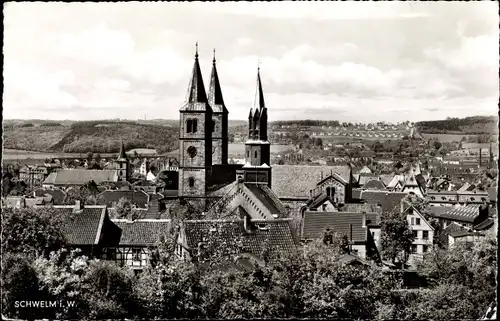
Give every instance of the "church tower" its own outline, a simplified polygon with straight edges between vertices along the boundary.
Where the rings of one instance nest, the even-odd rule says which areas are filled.
[[[208,101],[212,111],[212,121],[211,125],[212,131],[212,164],[228,164],[228,111],[224,103],[216,66],[215,51],[214,48],[214,53],[211,78],[208,96]]]
[[[129,176],[130,172],[129,163],[125,152],[125,148],[123,142],[121,142],[121,146],[120,150],[119,155],[116,161],[117,167],[118,181],[129,181]]]
[[[265,104],[260,75],[260,68],[258,68],[257,77],[257,84],[256,95],[253,108],[250,111],[248,121],[248,139],[245,144],[245,164],[243,168],[245,171],[245,182],[253,182],[266,184],[271,187],[270,147],[270,142],[268,141],[267,124],[268,117],[267,112],[267,108]]]
[[[212,164],[212,131],[211,127],[212,121],[212,110],[209,104],[205,90],[198,58],[198,47],[196,43],[196,51],[193,69],[186,100],[180,111],[179,156],[179,196],[183,196],[187,197],[192,196],[205,196],[207,191],[207,183],[208,173]]]

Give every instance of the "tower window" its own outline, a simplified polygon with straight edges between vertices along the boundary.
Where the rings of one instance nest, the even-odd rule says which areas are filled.
[[[257,158],[258,154],[256,150],[255,152],[255,156],[253,157]]]
[[[248,150],[247,152],[247,158],[251,157],[250,156],[250,152]]]
[[[186,123],[186,131],[187,133],[191,133],[192,132],[192,128],[193,122],[191,119],[188,119]]]
[[[197,150],[194,146],[190,146],[189,148],[188,146],[187,152],[190,157],[193,158],[197,155]]]
[[[215,132],[216,121],[214,120],[211,121],[211,126],[212,132]]]
[[[191,176],[188,180],[189,186],[190,188],[194,187],[195,179],[192,177]]]
[[[192,132],[195,133],[197,132],[197,119],[193,119],[192,122]]]

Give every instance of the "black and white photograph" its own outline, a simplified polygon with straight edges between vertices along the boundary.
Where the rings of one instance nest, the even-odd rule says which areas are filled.
[[[327,319],[335,320],[497,320],[497,269],[499,117],[499,4],[495,1],[425,1],[117,2],[46,2],[4,2],[3,12],[2,181],[1,190],[1,317],[5,320]]]

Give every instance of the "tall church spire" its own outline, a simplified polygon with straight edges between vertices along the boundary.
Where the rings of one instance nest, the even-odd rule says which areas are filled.
[[[256,97],[254,105],[255,110],[256,109],[260,109],[265,108],[264,94],[263,93],[261,80],[260,75],[260,66],[258,66],[257,73],[257,84]]]
[[[208,100],[214,112],[223,112],[225,109],[225,107],[220,84],[217,70],[216,65],[215,52],[215,48],[214,50],[213,63],[212,68],[210,84],[208,96]]]
[[[121,145],[119,155],[117,160],[120,161],[126,161],[127,159],[126,152],[125,154],[125,149],[123,141],[121,141]]]
[[[196,47],[195,60],[193,68],[192,75],[188,91],[187,103],[208,103],[206,94],[198,58],[198,43],[196,43]]]

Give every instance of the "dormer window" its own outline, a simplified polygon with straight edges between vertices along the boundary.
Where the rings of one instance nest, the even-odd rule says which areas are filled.
[[[189,187],[192,188],[194,187],[195,179],[192,177],[191,176],[188,180]]]

